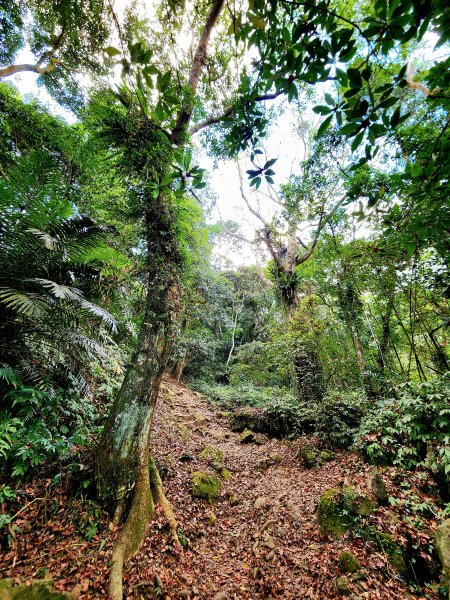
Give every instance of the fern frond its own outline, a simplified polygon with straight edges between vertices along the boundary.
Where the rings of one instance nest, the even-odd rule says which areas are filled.
[[[19,374],[17,371],[8,365],[4,364],[0,364],[0,379],[2,379],[9,385],[14,386],[18,385],[21,381]]]

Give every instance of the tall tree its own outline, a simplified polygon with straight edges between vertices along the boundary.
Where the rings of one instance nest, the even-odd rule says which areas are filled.
[[[208,44],[224,4],[224,0],[215,0],[207,13],[183,90],[184,96],[170,132],[163,130],[160,123],[150,113],[138,79],[137,106],[124,98],[125,109],[113,123],[104,124],[104,128],[123,152],[123,166],[128,173],[144,220],[144,236],[147,254],[147,293],[143,318],[136,349],[105,426],[98,454],[98,480],[100,492],[114,510],[117,519],[121,518],[128,504],[130,508],[113,552],[113,561],[109,594],[114,599],[122,598],[122,565],[140,548],[155,501],[161,502],[166,509],[176,541],[176,524],[167,503],[163,497],[161,482],[154,466],[149,470],[149,439],[154,409],[162,376],[168,360],[175,335],[180,308],[182,252],[177,234],[177,202],[166,181],[172,170],[175,153],[173,148],[184,144],[193,110],[195,97],[206,59]],[[184,159],[183,166],[190,170]]]

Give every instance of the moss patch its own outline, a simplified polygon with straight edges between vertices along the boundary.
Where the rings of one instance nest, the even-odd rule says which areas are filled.
[[[352,513],[361,516],[368,516],[377,509],[377,503],[371,498],[357,494],[350,494],[347,500],[347,504]]]
[[[191,474],[191,489],[194,496],[200,498],[205,499],[211,502],[217,497],[221,488],[221,482],[216,476],[207,474],[200,471],[196,471]]]
[[[354,488],[349,486],[341,488],[335,488],[325,491],[319,501],[318,510],[318,521],[322,531],[333,536],[337,536],[341,535],[348,529],[358,521],[360,517],[370,515],[377,507],[375,501],[358,493]]]
[[[10,579],[0,580],[0,596],[2,600],[28,600],[32,599],[37,600],[73,600],[74,596],[68,592],[61,592],[54,589],[52,580],[38,580],[32,581],[30,585],[22,584],[15,586],[14,581]]]
[[[233,476],[232,473],[225,467],[220,470],[220,474],[225,481],[231,480]]]
[[[213,446],[207,445],[202,451],[199,456],[201,458],[208,461],[209,464],[217,471],[221,471],[225,466],[225,462],[226,456],[224,452],[218,448]]]
[[[317,461],[314,450],[308,446],[300,446],[298,453],[298,457],[302,465],[307,468],[312,468],[317,465]]]
[[[360,565],[357,559],[350,553],[345,551],[340,554],[339,559],[339,563],[342,570],[346,573],[356,573],[360,569]]]
[[[325,450],[321,452],[320,453],[318,457],[318,461],[320,464],[331,461],[334,457],[334,456],[333,452],[326,450]]]
[[[401,545],[397,542],[388,534],[381,532],[374,527],[367,527],[364,531],[364,537],[368,540],[372,542],[381,550],[385,553],[393,569],[400,575],[405,576],[407,572],[407,564],[405,554]]]
[[[344,513],[342,505],[342,490],[335,488],[325,491],[321,496],[318,507],[317,516],[320,527],[323,532],[336,537],[343,534],[351,525],[351,520],[350,515]]]
[[[248,429],[246,429],[241,433],[240,438],[240,442],[243,443],[251,443],[255,442],[255,436],[254,432]]]

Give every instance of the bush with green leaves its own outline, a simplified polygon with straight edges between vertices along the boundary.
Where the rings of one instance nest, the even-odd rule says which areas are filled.
[[[409,382],[398,385],[392,391],[392,396],[381,400],[372,409],[364,419],[355,446],[360,449],[371,463],[392,464],[411,469],[419,467],[426,467],[433,473],[445,479],[448,487],[450,472],[450,371],[432,382],[415,383]]]
[[[353,441],[363,415],[367,407],[367,399],[362,391],[349,391],[337,390],[328,392],[320,402],[304,404],[300,404],[295,393],[285,388],[259,387],[246,381],[236,385],[220,385],[197,380],[192,386],[203,393],[211,400],[227,410],[239,410],[249,406],[261,409],[257,415],[252,413],[250,417],[256,424],[253,429],[275,437],[293,437],[305,434],[317,435],[323,443],[331,447],[348,447]],[[241,422],[245,423],[245,415],[241,415]]]
[[[305,433],[309,429],[312,433],[320,438],[323,443],[330,447],[349,447],[353,442],[358,430],[361,420],[367,409],[367,398],[362,390],[351,391],[337,390],[329,390],[321,401],[301,408],[300,415]]]
[[[6,368],[0,370],[0,376],[7,374],[9,383],[14,378],[14,382],[3,395],[5,410],[0,411],[0,471],[9,473],[14,477],[23,477],[31,473],[34,467],[49,461],[63,461],[70,458],[78,446],[87,444],[94,433],[98,432],[99,408],[90,399],[76,395],[74,391],[65,390],[41,389],[24,384],[17,374]]]

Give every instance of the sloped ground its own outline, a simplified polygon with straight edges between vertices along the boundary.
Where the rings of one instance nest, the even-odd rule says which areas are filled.
[[[173,552],[163,515],[152,523],[142,550],[125,568],[124,588],[127,598],[164,598],[239,599],[302,598],[325,599],[340,598],[335,582],[341,574],[338,558],[343,550],[351,551],[362,564],[361,577],[353,582],[350,578],[347,594],[354,599],[438,598],[435,594],[413,595],[407,592],[401,579],[392,571],[385,556],[350,534],[334,541],[319,532],[315,513],[318,499],[324,490],[349,482],[364,489],[368,469],[354,454],[339,452],[332,461],[312,470],[303,469],[296,457],[297,443],[267,439],[263,445],[241,444],[239,434],[230,432],[225,418],[213,410],[200,395],[173,381],[165,380],[156,418],[152,444],[164,481],[167,497],[172,502],[186,549],[182,554]],[[81,500],[70,500],[41,481],[41,490],[31,487],[25,491],[29,502],[33,494],[37,499],[14,522],[21,530],[1,560],[1,577],[31,578],[44,575],[53,577],[59,589],[74,590],[80,599],[105,598],[110,551],[115,534],[102,516],[86,517],[87,524],[97,524],[98,532],[88,543],[79,533],[86,530],[86,524],[79,528],[87,507]],[[199,457],[207,445],[224,452],[226,466],[233,475],[229,481],[223,481],[219,499],[212,504],[192,497],[190,490],[190,473],[199,470],[214,473],[206,458]],[[279,453],[280,462],[261,469],[261,461]],[[380,510],[372,518],[381,520]]]

